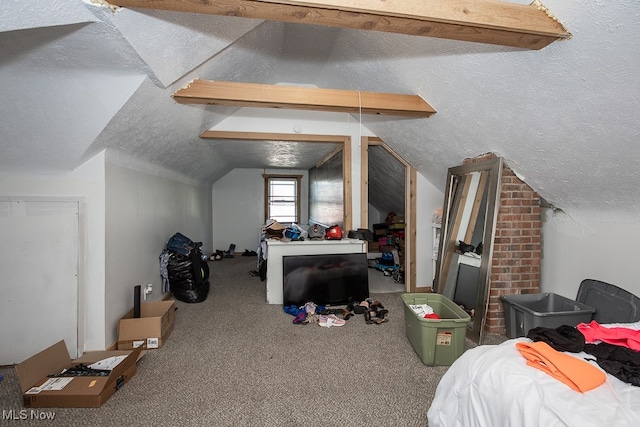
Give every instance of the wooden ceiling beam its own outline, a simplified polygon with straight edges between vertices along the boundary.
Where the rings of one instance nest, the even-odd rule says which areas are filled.
[[[571,34],[560,24],[538,0],[528,5],[492,0],[297,0],[219,0],[214,1],[194,0],[111,0],[112,4],[123,7],[166,10],[221,15],[306,24],[397,33],[483,43],[536,50],[545,47],[555,41],[570,38]]]
[[[247,140],[263,142],[264,141],[276,141],[312,143],[316,142],[321,143],[337,143],[342,144],[345,140],[345,136],[341,135],[319,135],[307,134],[303,135],[286,133],[260,132],[230,131],[221,131],[209,130],[202,133],[199,137],[204,139],[241,140]]]
[[[330,89],[307,87],[216,81],[195,79],[186,87],[175,92],[172,96],[175,101],[182,104],[205,104],[244,107],[275,108],[353,113],[390,115],[412,117],[429,117],[437,111],[417,95],[410,95]]]

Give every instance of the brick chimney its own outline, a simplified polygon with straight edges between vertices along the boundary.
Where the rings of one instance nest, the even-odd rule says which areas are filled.
[[[489,302],[486,315],[485,332],[493,334],[506,334],[503,305],[501,295],[539,293],[541,260],[541,235],[542,221],[539,195],[524,182],[503,162],[502,176],[499,193],[500,203],[493,245],[493,256],[490,274]],[[490,153],[471,159],[465,159],[464,163],[475,163],[494,158],[495,154]]]

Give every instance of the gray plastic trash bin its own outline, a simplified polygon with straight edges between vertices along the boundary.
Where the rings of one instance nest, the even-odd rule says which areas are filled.
[[[576,299],[577,301],[589,306],[597,308],[592,319],[596,321],[600,324],[607,323],[629,323],[640,321],[640,298],[629,292],[614,285],[597,280],[591,279],[586,279],[581,282]]]
[[[513,338],[526,336],[529,330],[537,327],[556,328],[563,325],[576,326],[580,323],[589,323],[596,310],[595,308],[553,293],[540,293],[536,294],[506,295],[502,296],[506,327],[507,338]]]

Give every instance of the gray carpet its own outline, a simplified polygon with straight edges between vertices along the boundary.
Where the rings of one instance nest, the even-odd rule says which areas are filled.
[[[373,268],[368,268],[368,274],[369,288],[371,293],[390,293],[403,292],[405,288],[405,284],[396,282],[392,276],[385,276],[383,272],[377,269]]]
[[[371,294],[390,310],[389,322],[379,325],[367,325],[362,314],[349,319],[343,327],[324,328],[316,324],[296,325],[292,323],[293,317],[282,310],[282,306],[265,304],[265,284],[248,273],[255,268],[255,260],[249,256],[211,262],[211,292],[204,302],[196,304],[178,302],[174,331],[162,349],[149,351],[138,363],[137,375],[100,408],[92,409],[61,408],[44,410],[55,413],[55,419],[44,424],[67,426],[160,426],[168,425],[211,426],[298,426],[315,425],[338,426],[427,426],[426,414],[440,378],[449,367],[426,367],[413,350],[405,335],[403,309],[400,293]],[[9,411],[22,410],[19,386],[12,367],[4,367],[0,372],[6,378],[0,384],[0,409],[3,413],[0,425],[16,424],[8,418]],[[26,419],[20,425],[43,425],[43,421]],[[467,340],[467,347],[474,345]]]

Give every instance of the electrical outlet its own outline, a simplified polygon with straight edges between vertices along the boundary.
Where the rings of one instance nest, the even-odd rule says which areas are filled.
[[[144,296],[144,300],[145,300],[153,293],[152,284],[147,284],[144,289],[144,293],[143,291]]]

